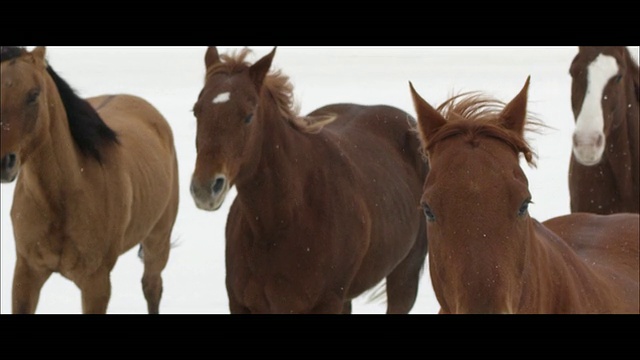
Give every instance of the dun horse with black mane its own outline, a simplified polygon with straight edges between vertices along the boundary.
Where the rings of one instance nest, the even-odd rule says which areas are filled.
[[[572,214],[551,219],[541,223],[530,217],[528,208],[533,199],[528,188],[528,181],[519,164],[519,154],[523,154],[527,162],[532,163],[533,153],[523,136],[527,120],[527,94],[529,83],[528,79],[522,91],[507,105],[477,93],[452,97],[435,110],[411,87],[424,151],[428,154],[430,170],[425,182],[422,203],[427,222],[430,274],[435,293],[443,313],[639,313],[639,254],[638,250],[640,217],[636,214],[599,215],[586,213]]]
[[[219,55],[216,47],[210,47],[205,55],[206,75],[205,84],[194,107],[197,124],[196,146],[197,158],[191,189],[196,206],[211,211],[220,207],[232,185],[237,187],[237,196],[231,207],[226,230],[226,283],[231,313],[350,313],[352,299],[386,279],[387,313],[408,313],[414,304],[427,249],[424,218],[419,211],[421,186],[428,169],[419,151],[420,144],[415,134],[415,120],[405,112],[388,106],[364,106],[352,104],[327,105],[302,118],[292,106],[292,87],[287,77],[278,72],[269,73],[275,49],[252,65],[246,62],[247,48],[235,56]]]
[[[169,259],[170,237],[178,209],[178,168],[171,129],[160,113],[146,101],[130,95],[107,95],[84,99],[79,98],[70,87],[45,61],[45,47],[37,47],[32,52],[16,47],[1,47],[1,160],[1,178],[3,183],[17,180],[11,212],[17,255],[13,284],[12,309],[14,313],[35,313],[41,288],[54,271],[73,281],[81,289],[83,313],[106,313],[111,293],[110,273],[120,255],[140,243],[144,266],[142,285],[149,313],[158,313],[162,290],[161,273]]]

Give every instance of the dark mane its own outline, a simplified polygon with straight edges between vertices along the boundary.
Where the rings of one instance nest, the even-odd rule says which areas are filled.
[[[455,95],[436,108],[448,122],[435,133],[428,143],[426,150],[430,151],[436,143],[452,136],[464,135],[469,143],[473,144],[477,143],[479,137],[492,137],[503,141],[511,147],[517,153],[522,153],[529,165],[535,165],[534,158],[535,154],[524,138],[515,133],[504,128],[500,114],[506,104],[498,100],[487,98],[476,92],[471,92]],[[542,126],[539,122],[529,115],[527,121],[528,130],[534,130],[534,126]]]
[[[106,125],[92,106],[85,100],[79,97],[66,81],[65,81],[49,66],[47,66],[47,71],[53,80],[57,88],[66,112],[72,137],[82,153],[86,155],[91,156],[101,163],[102,158],[99,147],[109,144],[118,143],[117,134]]]
[[[269,72],[264,81],[264,91],[269,94],[276,107],[276,111],[296,129],[308,133],[314,133],[319,131],[327,124],[333,121],[336,117],[332,115],[324,116],[308,116],[304,117],[299,115],[299,106],[295,105],[293,94],[293,86],[288,77],[279,70]],[[229,75],[242,72],[252,65],[246,61],[246,57],[252,52],[249,48],[244,48],[239,51],[228,54],[223,54],[220,56],[221,62],[211,67],[207,70],[206,79],[216,74],[224,74]]]
[[[249,68],[251,65],[247,60],[246,62],[246,58],[251,52],[251,50],[247,48],[244,48],[239,51],[232,52],[231,54],[220,54],[220,62],[208,68],[205,78],[207,80],[212,76],[220,73],[230,75],[235,73],[239,73]]]
[[[625,47],[625,56],[627,60],[627,64],[629,64],[632,68],[633,73],[637,75],[639,72],[639,67],[638,60],[632,55],[631,50],[627,47]]]
[[[1,46],[0,49],[0,62],[2,62],[17,58],[21,55],[26,51],[25,48],[21,47],[9,46]]]

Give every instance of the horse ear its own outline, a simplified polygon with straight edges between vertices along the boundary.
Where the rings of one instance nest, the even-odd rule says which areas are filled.
[[[275,54],[276,48],[275,48],[268,54],[263,57],[251,66],[249,70],[250,77],[254,84],[258,93],[260,93],[264,79],[270,68]]]
[[[526,81],[524,86],[518,95],[509,103],[505,107],[501,113],[501,117],[504,127],[521,135],[523,134],[526,121],[527,107],[527,97],[530,80],[530,75]]]
[[[220,62],[219,54],[216,47],[208,47],[207,51],[205,55],[205,65],[207,69],[214,65],[215,64]]]
[[[411,82],[409,83],[415,110],[417,114],[418,126],[423,147],[426,147],[430,139],[436,131],[446,124],[446,119],[436,110],[423,99],[415,90]]]
[[[45,60],[46,51],[46,47],[42,46],[37,46],[39,47],[35,47],[31,52],[32,56],[36,59],[43,61]]]
[[[32,60],[34,64],[44,64],[45,67],[46,65],[46,58],[45,60],[46,52],[46,48],[43,46],[38,46],[33,49],[30,53]]]

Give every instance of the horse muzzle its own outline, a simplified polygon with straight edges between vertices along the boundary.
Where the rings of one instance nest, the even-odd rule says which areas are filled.
[[[202,210],[209,211],[214,211],[219,209],[223,203],[230,188],[230,183],[225,175],[217,174],[213,179],[203,184],[198,181],[193,177],[190,188],[191,194],[197,207]]]
[[[0,183],[9,183],[13,182],[16,178],[18,174],[19,170],[19,160],[16,154],[12,153],[9,153],[1,159],[0,172]]]
[[[585,134],[576,132],[573,136],[573,154],[576,160],[581,164],[585,166],[592,166],[598,164],[601,160],[605,146],[605,141],[604,134],[598,132]]]

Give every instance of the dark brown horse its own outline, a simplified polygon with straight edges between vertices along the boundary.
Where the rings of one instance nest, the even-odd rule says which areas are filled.
[[[527,122],[527,81],[521,92],[507,105],[479,94],[459,95],[448,100],[436,110],[417,94],[411,85],[424,151],[428,154],[430,170],[425,182],[422,203],[427,222],[430,272],[433,287],[443,313],[639,313],[639,214],[602,215],[582,213],[559,217],[540,223],[529,216],[528,207],[532,200],[527,179],[519,164],[519,153],[531,164],[533,155],[523,136]]]
[[[18,47],[2,47],[1,53],[1,178],[3,183],[17,179],[11,213],[16,244],[17,258],[13,282],[12,309],[14,313],[35,313],[41,288],[54,271],[74,282],[81,289],[83,313],[106,313],[111,293],[110,273],[120,255],[139,244],[144,263],[142,285],[149,313],[158,313],[162,290],[161,273],[167,263],[170,249],[170,237],[178,209],[178,170],[172,132],[167,122],[155,108],[142,99],[128,95],[104,95],[85,100],[78,97],[68,84],[45,61],[45,48],[39,47],[30,52]]]
[[[424,219],[419,209],[420,190],[428,168],[419,152],[420,143],[415,134],[415,120],[405,112],[388,106],[363,106],[351,104],[328,105],[302,118],[292,106],[292,87],[287,77],[278,72],[269,73],[275,49],[252,65],[246,62],[247,48],[236,55],[219,55],[216,47],[210,47],[205,55],[206,75],[205,85],[194,107],[197,124],[197,160],[191,186],[193,198],[200,209],[212,211],[220,207],[230,187],[235,185],[238,193],[229,213],[226,235],[226,282],[231,313],[350,313],[352,299],[386,279],[387,313],[408,313],[414,305],[427,248]]]
[[[571,156],[569,172],[569,184],[572,212],[589,212],[603,214],[626,212],[638,213],[640,199],[639,126],[640,75],[638,66],[626,47],[580,47],[570,67],[570,73],[572,77],[571,100],[576,125],[573,137],[573,151]]]

